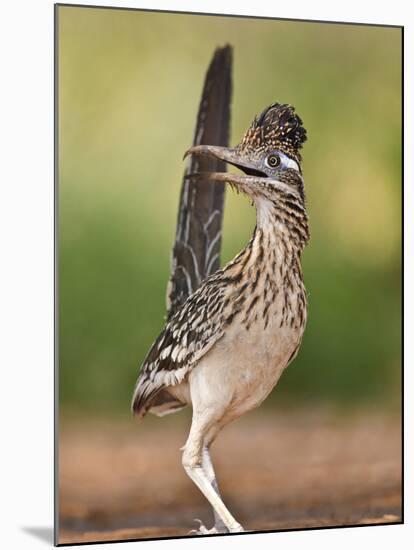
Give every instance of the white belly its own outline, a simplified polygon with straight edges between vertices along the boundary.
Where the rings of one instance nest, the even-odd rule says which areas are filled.
[[[296,328],[269,326],[265,331],[260,323],[255,329],[252,327],[248,330],[236,322],[221,340],[217,342],[213,349],[202,358],[189,375],[189,386],[193,408],[197,408],[222,407],[227,422],[260,405],[276,384],[284,369],[300,343],[303,331]]]

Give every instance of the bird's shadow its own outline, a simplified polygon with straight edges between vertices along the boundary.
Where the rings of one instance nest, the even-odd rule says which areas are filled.
[[[23,531],[43,541],[49,543],[52,547],[54,544],[54,531],[53,527],[22,527]]]

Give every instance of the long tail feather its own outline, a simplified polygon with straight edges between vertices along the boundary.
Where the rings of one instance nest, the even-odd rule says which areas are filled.
[[[197,289],[204,279],[217,270],[220,266],[221,236],[225,188],[223,183],[197,178],[186,178],[188,174],[196,172],[224,172],[227,166],[221,161],[211,158],[194,156],[190,160],[184,175],[181,191],[175,241],[172,254],[172,269],[167,291],[167,302],[168,318],[170,318],[180,305]],[[193,145],[206,144],[228,146],[230,126],[230,110],[232,87],[231,77],[232,63],[232,47],[227,46],[216,49],[206,75],[196,123]],[[144,416],[154,403],[155,414],[164,414],[178,410],[184,406],[163,392],[166,382],[162,376],[153,377],[150,370],[142,369],[135,388],[132,403],[132,411],[138,416]]]
[[[188,174],[196,172],[225,172],[226,164],[214,158],[192,156],[184,175],[181,191],[175,241],[172,254],[172,268],[167,290],[167,301],[168,319],[177,309],[200,285],[204,279],[220,268],[221,236],[225,188],[224,183],[187,178]],[[224,47],[216,49],[206,75],[196,123],[193,145],[207,144],[212,145],[228,146],[230,127],[230,113],[232,89],[232,48],[228,45]]]

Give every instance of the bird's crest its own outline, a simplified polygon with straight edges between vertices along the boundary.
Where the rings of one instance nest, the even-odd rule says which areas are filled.
[[[306,132],[301,119],[295,112],[294,108],[287,104],[273,103],[264,110],[260,115],[255,118],[247,131],[238,147],[240,149],[246,150],[250,149],[259,152],[264,150],[277,149],[300,161],[301,159],[300,150],[307,137]]]

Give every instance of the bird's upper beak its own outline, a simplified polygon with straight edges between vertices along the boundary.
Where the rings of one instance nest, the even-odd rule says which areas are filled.
[[[266,177],[266,174],[257,170],[252,162],[246,158],[236,149],[218,146],[203,145],[199,145],[191,148],[184,153],[184,158],[190,155],[205,155],[212,156],[236,167],[242,170],[246,175],[235,174],[231,173],[209,172],[201,174],[188,174],[188,177],[201,177],[218,181],[223,181],[232,183],[239,187],[250,182],[253,176],[258,177]]]

